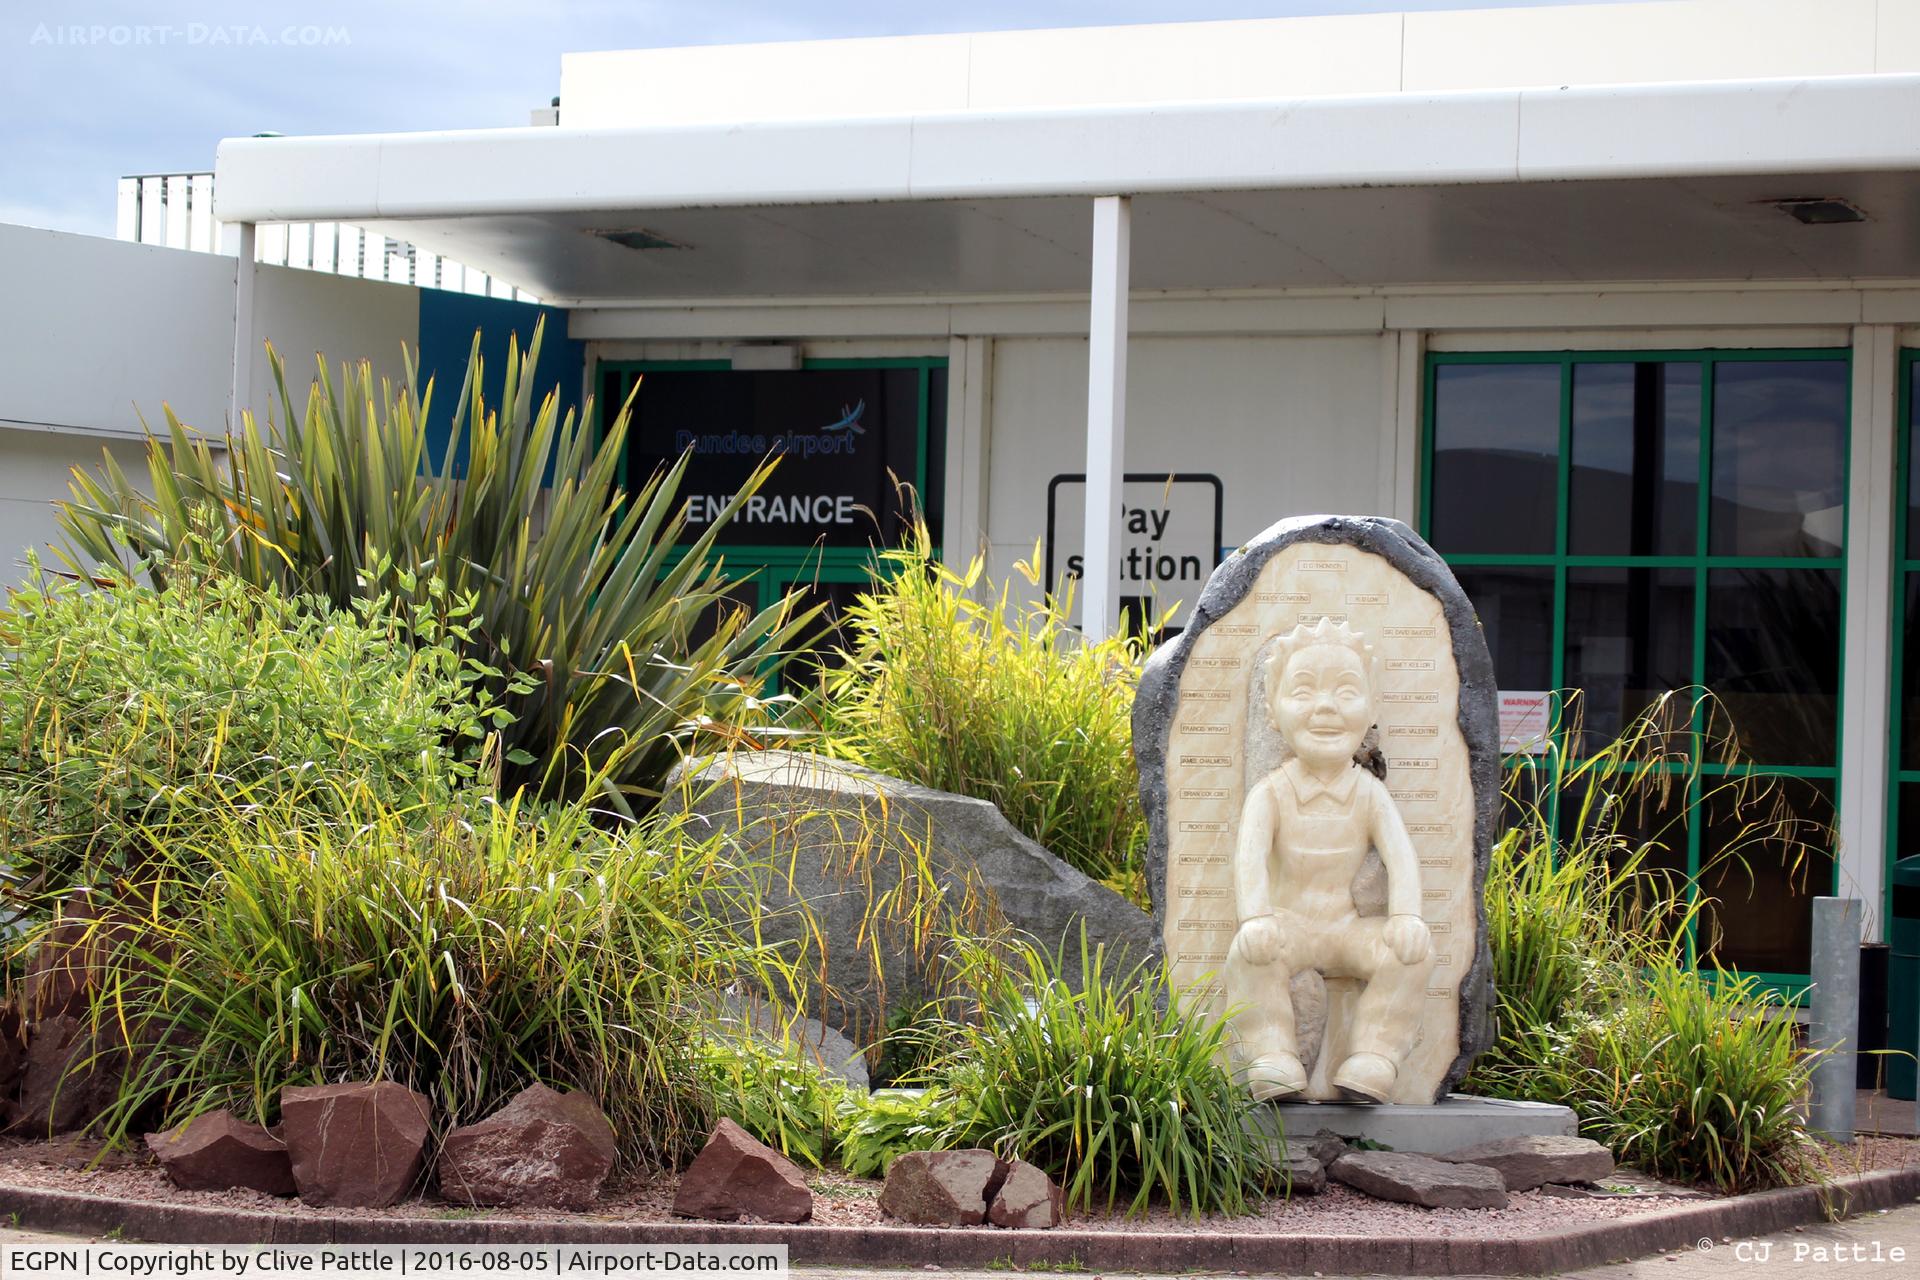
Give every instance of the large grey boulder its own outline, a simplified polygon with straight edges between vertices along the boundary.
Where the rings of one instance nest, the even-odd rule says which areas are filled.
[[[1613,1174],[1615,1159],[1607,1147],[1590,1139],[1560,1135],[1528,1135],[1493,1140],[1437,1156],[1444,1161],[1489,1167],[1501,1175],[1508,1191],[1527,1191],[1546,1185],[1597,1182]]]
[[[1423,1155],[1383,1151],[1357,1151],[1341,1157],[1327,1170],[1333,1179],[1376,1198],[1434,1208],[1508,1208],[1506,1185],[1497,1171],[1479,1165],[1451,1163]]]
[[[812,1011],[862,1043],[884,1031],[888,1013],[920,1006],[935,991],[930,978],[938,951],[901,921],[903,902],[940,897],[943,910],[984,927],[996,914],[1049,952],[1067,940],[1065,979],[1079,982],[1079,926],[1084,923],[1089,944],[1107,944],[1109,973],[1124,971],[1155,951],[1154,927],[1148,914],[1060,860],[1015,829],[992,803],[915,785],[862,767],[805,753],[777,750],[736,752],[684,764],[667,783],[666,808],[686,811],[735,839],[745,860],[774,870],[756,892],[762,936],[775,941],[810,940],[809,964],[817,975],[823,948],[826,986]],[[984,889],[991,902],[970,907]]]

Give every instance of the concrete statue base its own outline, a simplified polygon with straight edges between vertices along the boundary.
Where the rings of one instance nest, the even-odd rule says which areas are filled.
[[[1258,1110],[1265,1126],[1279,1125],[1282,1133],[1300,1140],[1324,1129],[1350,1141],[1366,1140],[1395,1151],[1422,1154],[1443,1154],[1497,1139],[1534,1135],[1577,1136],[1577,1119],[1568,1107],[1548,1104],[1494,1099],[1453,1093],[1432,1104],[1353,1104],[1337,1102],[1278,1103]]]

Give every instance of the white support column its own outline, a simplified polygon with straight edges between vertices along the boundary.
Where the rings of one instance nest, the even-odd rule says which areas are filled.
[[[963,571],[973,556],[985,553],[989,530],[987,498],[990,450],[991,338],[954,336],[949,342],[949,360],[943,546],[944,561],[957,571]]]
[[[254,358],[255,300],[258,269],[255,257],[256,245],[256,225],[248,222],[237,224],[237,250],[233,353],[233,378],[228,417],[229,430],[240,431],[244,412],[252,406],[252,377]]]
[[[1866,939],[1876,941],[1885,938],[1884,899],[1892,645],[1895,472],[1898,351],[1896,330],[1890,326],[1858,326],[1853,331],[1845,619],[1844,681],[1841,699],[1843,734],[1838,798],[1838,896],[1863,900]]]
[[[1399,341],[1394,355],[1394,508],[1390,514],[1411,528],[1421,528],[1421,416],[1427,397],[1427,334],[1415,327],[1398,330]]]
[[[1110,636],[1117,629],[1117,556],[1121,541],[1121,507],[1123,490],[1130,261],[1130,202],[1126,196],[1108,196],[1095,198],[1093,215],[1085,528],[1085,570],[1082,577],[1081,629],[1091,641]]]

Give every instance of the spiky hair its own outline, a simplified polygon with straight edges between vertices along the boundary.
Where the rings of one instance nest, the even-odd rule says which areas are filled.
[[[1302,622],[1289,632],[1279,636],[1273,645],[1266,664],[1266,674],[1269,690],[1273,689],[1292,656],[1306,648],[1321,645],[1331,645],[1349,648],[1359,658],[1370,684],[1377,684],[1378,675],[1374,652],[1362,633],[1354,631],[1345,621],[1336,622],[1324,615],[1312,625]]]

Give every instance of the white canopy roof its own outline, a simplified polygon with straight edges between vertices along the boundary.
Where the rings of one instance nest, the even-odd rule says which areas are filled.
[[[1086,291],[1092,195],[1134,195],[1133,282],[1135,289],[1339,288],[1414,284],[1920,277],[1920,74],[1889,74],[1698,83],[1379,95],[623,129],[539,128],[226,141],[218,148],[217,216],[238,223],[337,220],[365,225],[477,266],[551,300],[588,303],[779,296],[1024,295]],[[1860,223],[1806,226],[1772,203],[1799,196],[1841,196],[1867,213]],[[600,232],[642,232],[618,244]]]

